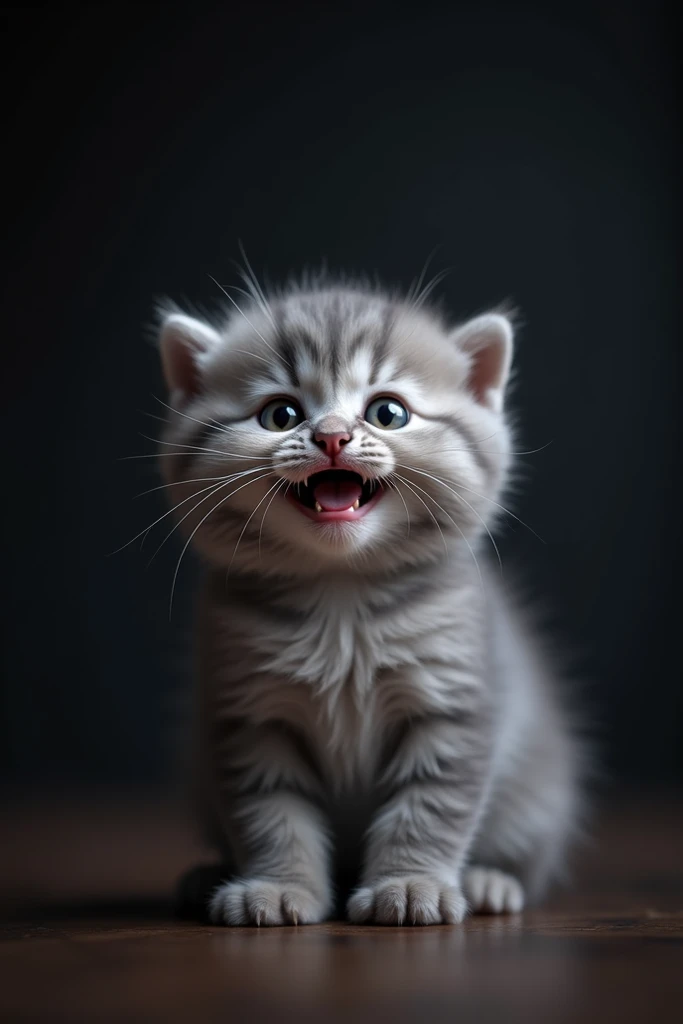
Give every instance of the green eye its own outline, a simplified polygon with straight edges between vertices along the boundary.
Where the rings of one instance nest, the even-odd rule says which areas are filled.
[[[285,399],[275,399],[266,406],[259,415],[259,422],[267,430],[278,432],[284,432],[292,429],[304,420],[304,416],[298,405],[291,400]]]
[[[374,426],[386,430],[394,430],[405,426],[409,420],[408,410],[397,400],[389,397],[381,397],[374,400],[368,407],[365,414],[365,419]]]

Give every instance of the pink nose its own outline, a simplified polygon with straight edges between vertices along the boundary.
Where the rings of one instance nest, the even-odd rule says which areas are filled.
[[[338,456],[343,446],[347,444],[351,439],[351,435],[347,432],[331,432],[316,431],[314,434],[314,443],[333,459]]]

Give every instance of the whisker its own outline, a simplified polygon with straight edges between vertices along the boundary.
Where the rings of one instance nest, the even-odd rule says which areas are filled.
[[[433,497],[429,492],[413,483],[412,485],[427,495],[430,499],[446,516],[453,524],[461,536],[471,554],[475,564],[479,578],[482,591],[484,587],[483,579],[477,558],[474,551],[461,528],[453,518]],[[404,477],[394,474],[405,483],[408,483]]]
[[[503,573],[503,568],[501,556],[496,542],[488,526],[482,517],[478,512],[464,497],[438,477],[410,466],[400,464],[396,464],[403,468],[429,478],[453,493],[457,499],[463,502],[475,515],[484,527],[492,545],[496,555],[500,569],[501,577]]]
[[[111,557],[123,550],[144,534],[146,534],[158,523],[169,515],[176,511],[182,505],[203,493],[212,489],[213,484],[207,487],[199,490],[183,499],[174,506],[166,511],[147,527],[141,531],[119,548],[109,553]],[[268,467],[264,465],[248,470],[244,470],[230,476],[217,478],[223,482],[227,483],[253,472],[258,472]],[[162,489],[169,485],[163,485],[158,489]]]
[[[223,293],[235,307],[256,334],[263,342],[270,351],[287,366],[291,367],[289,363],[265,338],[257,329],[249,319],[238,304],[224,287],[214,278],[210,274],[209,277]]]
[[[226,479],[224,475],[220,476],[201,478],[184,478],[177,483],[188,484],[198,482],[207,482],[211,481],[216,482],[222,481]],[[137,499],[160,490],[168,490],[173,484],[164,483],[134,495],[133,500]],[[250,472],[249,470],[244,470],[236,475],[241,475]]]
[[[261,521],[259,532],[258,545],[259,561],[261,558],[261,545],[263,528],[266,516],[273,502],[280,492],[276,490],[267,506]],[[287,481],[286,478],[281,478],[286,485],[282,496],[285,497],[291,485],[291,481]]]
[[[150,396],[171,412],[199,425],[211,429],[215,426],[223,429],[227,429],[227,425],[223,424],[211,417],[211,422],[199,419],[183,412],[179,409],[175,409],[170,405],[159,398],[155,395]],[[167,423],[167,420],[162,421]]]
[[[148,567],[159,552],[172,535],[189,516],[205,501],[213,495],[210,493],[203,498],[187,513],[177,522],[161,543],[148,563]],[[266,472],[257,477],[242,484],[229,493],[226,498],[231,496],[246,486],[270,475],[270,467],[268,467]],[[223,484],[217,486],[216,491],[230,483],[235,482],[234,480],[230,479]]]
[[[227,500],[244,487],[249,486],[271,475],[270,471],[243,484],[220,499],[217,505],[213,506],[200,521],[189,536],[182,550],[175,568],[172,584],[169,605],[169,620],[171,617],[175,587],[178,575],[183,558],[193,539],[197,532],[209,516],[214,512]],[[162,545],[166,542],[180,523],[177,525],[165,539]],[[188,515],[195,511],[197,506],[195,506]]]
[[[227,452],[196,445],[189,445],[176,442],[168,442],[142,434],[140,436],[151,442],[171,447],[176,446],[196,453],[215,454],[225,457],[235,459],[242,459],[250,461],[256,456],[248,455],[242,455],[231,452]]]
[[[497,430],[482,439],[474,439],[473,445],[478,445],[494,437],[498,434]],[[475,449],[472,447],[463,447],[461,446],[457,448],[445,449],[440,448],[439,451],[447,451],[445,452],[454,451],[470,451]]]
[[[530,526],[509,509],[493,499],[463,484],[459,481],[454,481],[447,478],[442,479],[435,477],[431,477],[436,481],[441,483],[442,485],[451,484],[456,487],[464,489],[482,499],[488,501],[510,516],[531,532],[542,544],[546,543],[542,537]],[[405,467],[426,476],[431,475],[415,469],[413,467]],[[461,500],[466,501],[463,497],[454,492]]]
[[[413,309],[419,309],[425,302],[431,293],[441,282],[448,274],[452,272],[453,268],[446,268],[436,274],[428,284],[423,288],[422,292],[418,295],[413,303]]]
[[[501,451],[489,451],[478,448],[441,448],[439,452],[469,452],[474,451],[481,452],[482,454],[501,455]],[[508,454],[518,456],[529,455],[537,453],[544,450],[554,442],[552,440],[540,447],[532,450],[520,451],[510,451],[505,453]],[[492,438],[494,435],[490,435]]]
[[[262,287],[252,267],[248,258],[242,241],[240,239],[239,248],[247,271],[246,275],[240,267],[241,274],[245,283],[252,285],[255,291],[263,312],[267,315],[274,327],[276,326],[272,310]]]
[[[204,488],[199,490],[183,499],[176,505],[165,512],[149,525],[138,533],[128,541],[117,549],[109,553],[112,556],[118,554],[133,543],[139,538],[148,534],[151,529],[165,518],[177,510],[180,506],[206,492],[211,490],[217,485],[212,484]]]
[[[240,543],[246,531],[251,520],[268,496],[275,488],[279,488],[282,479],[278,479],[268,490],[255,507],[244,524],[236,543],[227,571],[227,577],[229,577],[234,560]]]
[[[412,301],[416,300],[422,287],[426,273],[433,258],[440,246],[435,246],[427,257],[417,280],[414,280],[406,296],[406,301],[408,305],[412,305]]]
[[[408,508],[402,493],[397,483],[393,482],[387,477],[382,479],[385,482],[396,491],[404,506],[407,518],[407,529],[406,538],[409,538],[410,534],[410,518]]]
[[[144,459],[156,459],[164,457],[182,456],[187,457],[187,452],[160,452],[158,453],[147,453],[122,457],[118,457],[117,461],[126,461]],[[231,457],[225,453],[218,453],[220,454],[224,454],[226,458]]]
[[[410,483],[398,474],[394,474],[395,477],[403,482],[422,503],[433,520],[441,536],[444,546],[447,560],[449,556],[448,546],[440,525],[438,521],[427,504],[424,501]]]
[[[214,417],[210,417],[208,421],[202,420],[184,413],[180,410],[174,408],[154,395],[152,397],[171,412],[181,416],[189,420],[209,429],[216,429],[223,433],[235,432],[236,433],[241,433],[241,428],[232,424],[223,423]],[[145,414],[159,420],[167,424],[167,419],[155,417],[150,413]],[[242,383],[249,383],[246,380]]]
[[[258,360],[263,362],[272,369],[272,360],[262,356],[252,351],[240,349],[232,348],[231,347],[230,351],[235,353],[244,355]]]
[[[541,543],[546,544],[546,542],[536,531],[520,518],[508,509],[489,497],[481,494],[475,490],[460,483],[457,483],[457,485],[481,498],[490,502],[514,519],[531,532]]]

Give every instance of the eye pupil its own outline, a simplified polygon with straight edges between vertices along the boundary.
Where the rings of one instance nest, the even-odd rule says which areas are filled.
[[[384,404],[379,407],[377,411],[377,418],[383,426],[389,426],[398,412],[398,409],[388,404]]]
[[[273,413],[273,421],[275,425],[281,429],[283,429],[287,427],[291,419],[295,417],[295,412],[292,408],[283,405],[275,409]]]

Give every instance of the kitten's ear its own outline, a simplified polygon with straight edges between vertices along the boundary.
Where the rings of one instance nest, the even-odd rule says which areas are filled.
[[[199,393],[202,389],[201,365],[204,356],[220,342],[220,335],[209,325],[186,315],[175,312],[165,315],[161,327],[159,341],[163,373],[170,393],[178,393],[186,397]]]
[[[470,367],[467,384],[468,388],[479,403],[498,412],[502,409],[504,391],[508,378],[512,359],[513,339],[513,328],[509,319],[501,314],[493,313],[477,317],[456,330],[452,336],[456,345],[470,357]]]

